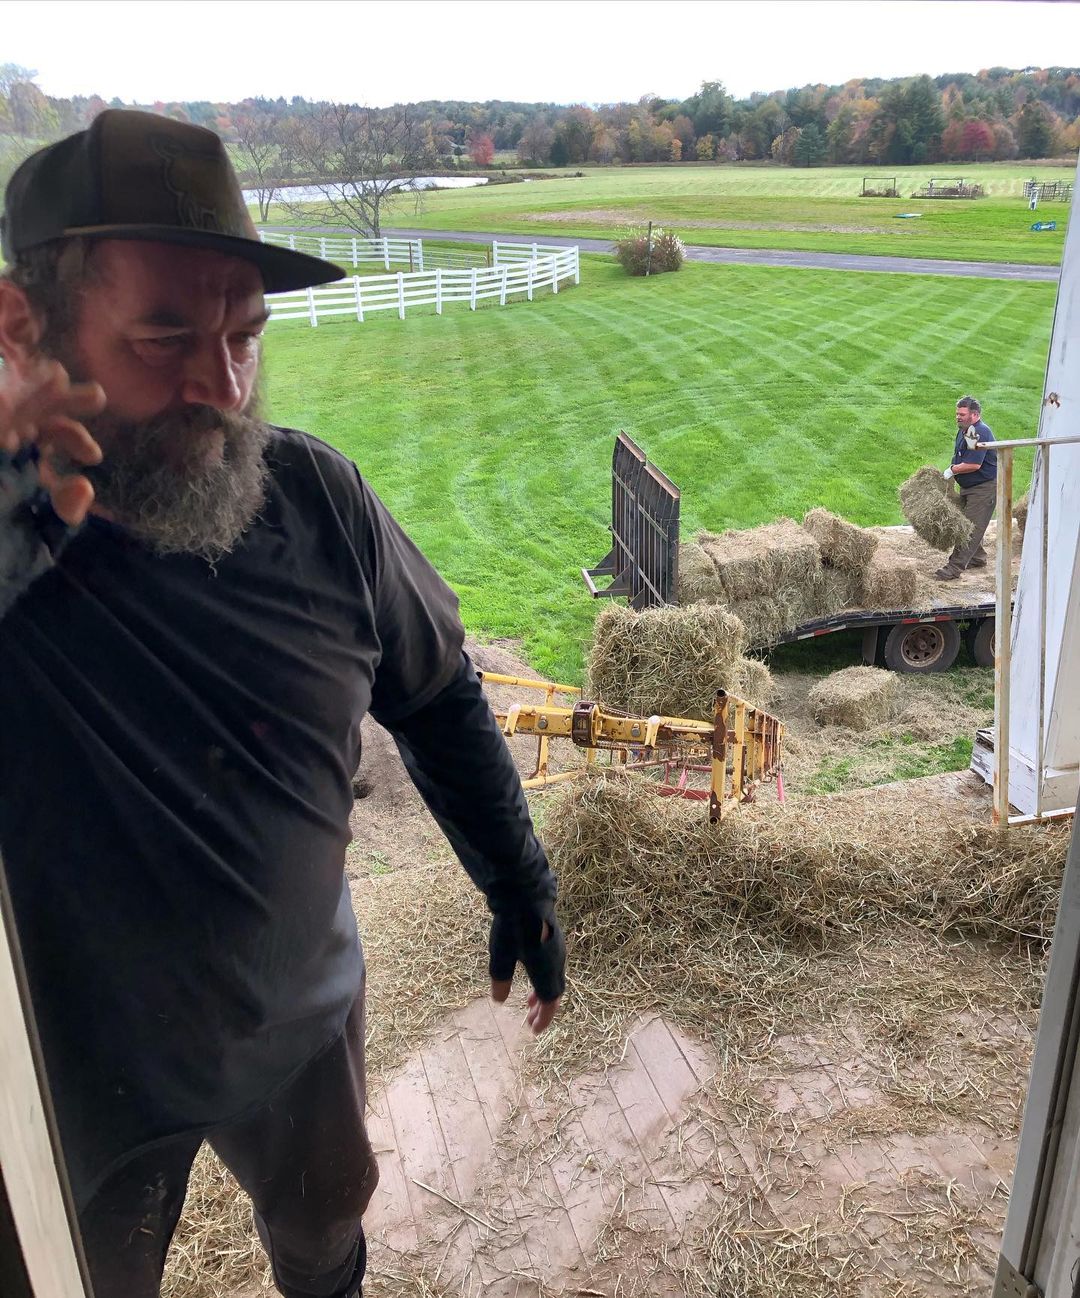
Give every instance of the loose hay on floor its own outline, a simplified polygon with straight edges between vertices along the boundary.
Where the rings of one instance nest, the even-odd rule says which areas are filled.
[[[897,697],[897,678],[893,672],[873,667],[854,666],[833,673],[817,683],[810,691],[809,702],[814,719],[821,725],[841,725],[857,731],[864,731],[889,720],[895,712]]]
[[[638,612],[611,604],[598,613],[587,663],[586,697],[639,716],[662,715],[706,719],[713,716],[715,694],[719,688],[762,707],[772,692],[769,674],[762,664],[749,665],[745,655],[748,644],[747,630],[739,618],[718,605],[696,604],[687,608],[665,607]]]
[[[845,520],[823,508],[815,508],[807,513],[803,520],[803,527],[818,541],[823,562],[834,568],[858,576],[865,570],[877,548],[878,540],[874,534]]]
[[[700,805],[662,799],[627,779],[592,780],[544,796],[538,804],[561,886],[560,912],[569,941],[570,987],[564,1012],[528,1056],[530,1076],[560,1093],[567,1079],[619,1059],[630,1023],[656,1010],[714,1046],[722,1068],[686,1121],[695,1133],[723,1135],[735,1121],[760,1157],[758,1184],[716,1192],[717,1228],[677,1258],[658,1240],[661,1261],[686,1268],[687,1292],[728,1292],[741,1275],[793,1280],[792,1297],[828,1292],[834,1263],[850,1255],[854,1273],[881,1256],[872,1239],[845,1242],[860,1222],[808,1217],[804,1230],[762,1219],[762,1178],[773,1201],[795,1204],[800,1184],[801,1133],[761,1090],[766,1080],[784,1075],[779,1045],[787,1032],[808,1031],[833,1061],[860,1054],[845,1032],[862,1036],[876,1086],[889,1088],[879,1106],[834,1112],[814,1138],[843,1142],[869,1132],[945,1130],[977,1110],[993,1127],[1015,1135],[1026,1073],[1023,1048],[994,1050],[986,1034],[994,1013],[1009,1012],[1031,1024],[1038,1004],[1039,968],[1013,953],[1017,933],[1048,942],[1069,830],[1063,825],[999,832],[971,824],[946,823],[918,792],[896,791],[742,807],[718,827],[709,827]],[[357,894],[369,965],[369,1067],[373,1083],[426,1039],[445,1011],[484,991],[485,910],[459,866],[443,864],[364,881]],[[173,1298],[223,1298],[266,1281],[244,1200],[208,1155],[198,1168],[165,1292]],[[414,1260],[381,1253],[372,1256],[372,1295],[438,1293],[406,1275]],[[402,1272],[401,1287],[383,1289],[380,1271]],[[929,1251],[926,1267],[936,1265],[940,1249],[925,1224]],[[581,1277],[582,1288],[607,1291],[590,1272]],[[621,1291],[644,1295],[629,1279]],[[1004,940],[993,952],[976,943]]]
[[[965,544],[971,537],[972,523],[962,513],[951,482],[943,478],[941,471],[932,466],[923,466],[902,484],[898,493],[904,515],[919,536],[935,549],[946,552]]]
[[[657,798],[644,782],[625,777],[600,776],[582,781],[554,795],[545,817],[547,843],[561,869],[561,904],[565,923],[631,963],[641,957],[710,946],[717,926],[733,920],[756,933],[817,946],[843,934],[858,934],[878,924],[899,922],[936,932],[952,931],[1008,940],[1018,935],[1043,942],[1050,939],[1070,826],[1051,825],[1002,830],[962,820],[943,822],[942,807],[901,786],[794,800],[783,806],[763,797],[711,826],[698,805]]]

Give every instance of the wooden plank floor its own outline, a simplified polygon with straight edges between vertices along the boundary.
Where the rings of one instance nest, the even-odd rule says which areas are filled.
[[[573,1079],[562,1093],[541,1095],[524,1081],[521,1060],[531,1040],[521,1023],[521,1011],[477,1000],[449,1018],[436,1036],[370,1098],[372,1135],[382,1179],[366,1217],[372,1277],[421,1270],[428,1284],[473,1298],[535,1298],[539,1294],[646,1294],[672,1298],[685,1294],[674,1267],[658,1268],[655,1257],[676,1255],[680,1246],[734,1192],[762,1203],[779,1231],[804,1232],[811,1220],[857,1210],[859,1247],[875,1249],[891,1275],[905,1274],[907,1239],[895,1223],[918,1217],[934,1184],[966,1187],[991,1200],[1010,1176],[1016,1143],[971,1130],[836,1140],[830,1124],[880,1097],[866,1063],[866,1047],[854,1029],[826,1059],[814,1038],[780,1038],[753,1084],[756,1098],[796,1133],[777,1173],[776,1151],[760,1149],[749,1129],[702,1096],[718,1065],[708,1050],[656,1016],[636,1026],[616,1067]],[[993,1228],[972,1222],[972,1237],[993,1248]]]
[[[522,1081],[518,1056],[530,1041],[519,1014],[484,1000],[468,1005],[381,1090],[371,1094],[370,1130],[382,1177],[365,1219],[374,1267],[378,1269],[380,1247],[424,1262],[449,1287],[499,1298],[520,1298],[545,1286],[572,1290],[574,1280],[589,1275],[613,1221],[666,1238],[679,1238],[683,1221],[705,1201],[704,1185],[693,1178],[681,1186],[662,1163],[663,1142],[688,1114],[691,1097],[713,1069],[707,1054],[656,1018],[641,1027],[628,1044],[625,1061],[606,1076],[574,1079],[563,1102],[541,1102]]]

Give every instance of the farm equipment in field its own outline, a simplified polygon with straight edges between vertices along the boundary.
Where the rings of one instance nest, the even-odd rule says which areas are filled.
[[[775,717],[722,690],[717,693],[712,721],[661,716],[635,717],[580,698],[580,689],[481,671],[481,680],[491,684],[509,685],[545,693],[544,703],[521,702],[494,713],[505,736],[524,735],[538,737],[536,767],[522,783],[528,790],[579,777],[596,768],[601,754],[607,753],[608,763],[630,773],[649,771],[661,777],[654,783],[657,794],[709,801],[710,822],[722,820],[725,801],[751,802],[763,781],[775,780],[780,798],[783,794],[781,767],[784,727]],[[549,771],[549,740],[568,740],[586,752],[585,765],[553,773]],[[569,707],[554,704],[555,694],[577,698]]]

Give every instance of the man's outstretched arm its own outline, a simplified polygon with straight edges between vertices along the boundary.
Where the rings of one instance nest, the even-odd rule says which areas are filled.
[[[506,1000],[517,961],[523,964],[532,984],[528,1021],[535,1034],[544,1030],[553,1019],[565,987],[565,943],[554,912],[558,885],[534,830],[520,778],[470,660],[462,653],[461,664],[450,682],[433,700],[414,713],[388,725],[411,778],[474,883],[484,893],[493,916],[489,950],[493,998]]]

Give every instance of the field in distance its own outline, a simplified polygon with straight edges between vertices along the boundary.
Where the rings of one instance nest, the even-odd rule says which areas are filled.
[[[388,313],[360,325],[346,317],[312,329],[301,321],[271,324],[266,339],[268,410],[273,419],[323,437],[351,457],[459,594],[466,625],[473,634],[515,638],[537,669],[576,682],[597,606],[586,594],[578,572],[608,550],[611,451],[615,432],[625,429],[683,490],[683,533],[750,526],[821,505],[864,525],[901,522],[895,488],[920,463],[947,464],[954,435],[953,404],[966,391],[979,395],[998,438],[1034,434],[1055,298],[1052,284],[688,264],[679,274],[631,280],[607,257],[587,257],[580,286],[532,302],[395,319]],[[1028,465],[1020,463],[1017,490],[1022,490]]]
[[[399,203],[385,222],[391,226],[615,238],[626,226],[653,220],[675,230],[689,243],[740,248],[771,248],[884,255],[1057,264],[1061,255],[1069,204],[1045,202],[1032,214],[1022,196],[1022,183],[1034,174],[1041,180],[1073,180],[1074,169],[1026,163],[906,168],[787,168],[732,164],[723,165],[590,168],[578,176],[565,172],[550,180],[427,193],[419,204],[411,197]],[[976,200],[915,200],[909,196],[929,181],[958,178],[985,186],[987,197]],[[901,199],[859,198],[864,176],[895,178]],[[1057,220],[1057,232],[1033,233],[1030,225],[1036,220]],[[909,212],[920,213],[915,219],[896,219]],[[283,219],[279,210],[270,219]]]

